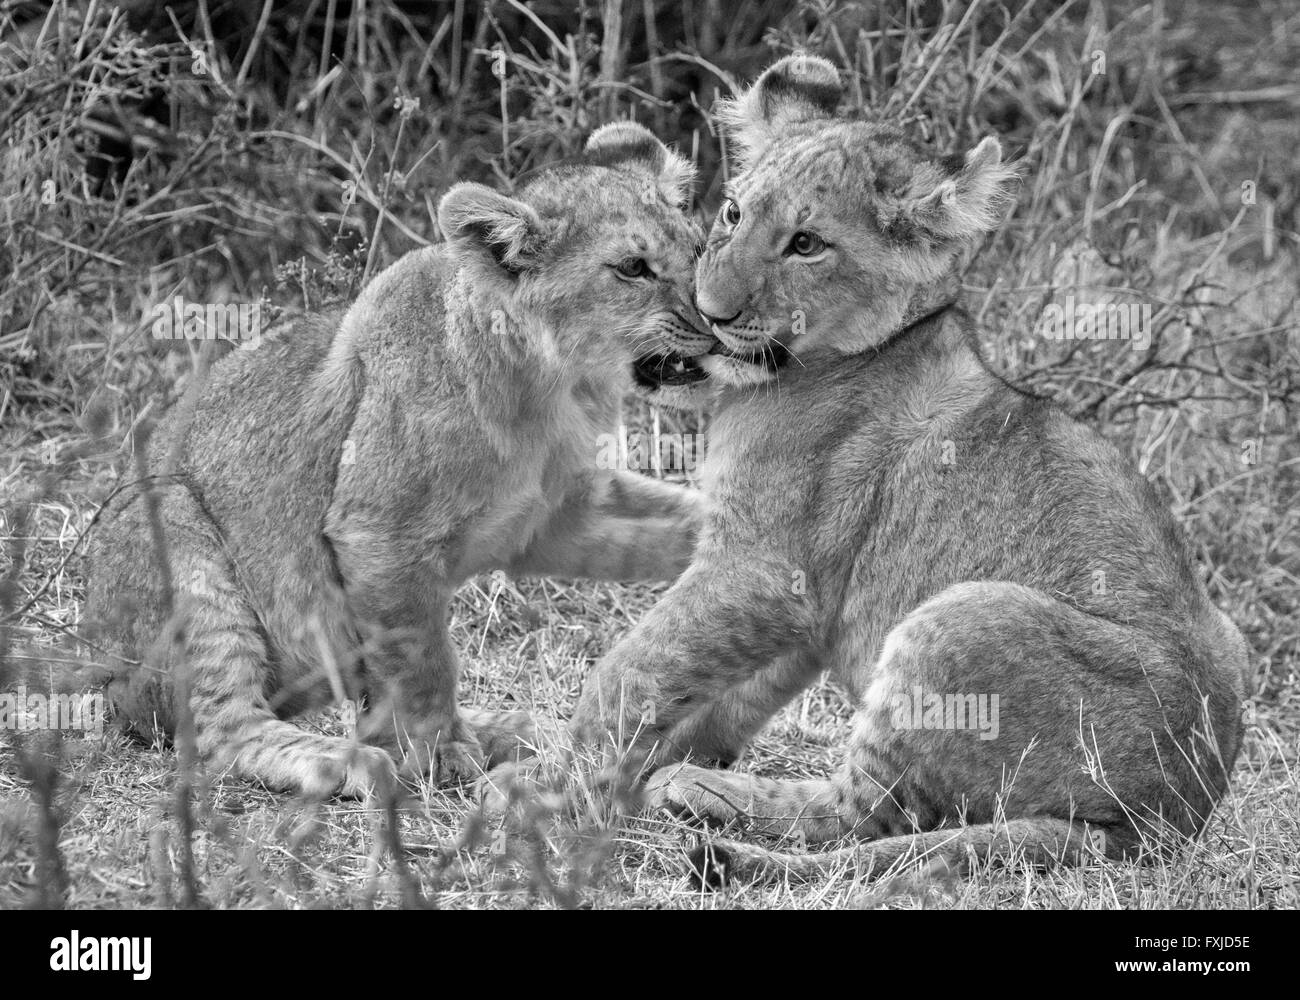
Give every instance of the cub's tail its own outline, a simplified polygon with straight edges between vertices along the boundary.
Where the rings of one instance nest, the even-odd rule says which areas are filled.
[[[1037,866],[1064,864],[1077,865],[1090,855],[1119,860],[1136,853],[1137,837],[1132,831],[1049,817],[1019,819],[868,841],[835,851],[815,853],[779,852],[748,843],[715,840],[697,847],[688,855],[696,888],[717,889],[729,882],[754,883],[785,877],[798,881],[809,881],[839,873],[855,877],[874,877],[895,871],[896,866],[911,862],[965,872],[972,860],[1017,857]]]

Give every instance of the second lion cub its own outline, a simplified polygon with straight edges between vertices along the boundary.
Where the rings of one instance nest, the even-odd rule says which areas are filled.
[[[1209,599],[1179,529],[1152,489],[1113,446],[1048,402],[1011,389],[984,366],[951,293],[961,252],[996,225],[1010,175],[992,138],[961,158],[940,159],[890,128],[836,117],[841,85],[829,62],[801,55],[778,62],[723,113],[742,159],[697,270],[697,303],[720,340],[707,364],[713,378],[729,386],[716,414],[702,479],[711,505],[692,565],[589,679],[573,723],[579,735],[636,734],[635,749],[669,765],[650,779],[651,799],[673,810],[813,843],[849,837],[868,842],[841,855],[785,854],[737,843],[721,851],[733,875],[822,871],[851,859],[877,870],[912,852],[952,860],[1020,847],[1034,860],[1077,857],[1089,842],[1115,858],[1168,829],[1197,833],[1223,792],[1240,745],[1248,664],[1243,637]],[[840,774],[825,780],[781,781],[673,762],[689,754],[730,764],[766,719],[825,670],[834,673],[857,702],[856,727]]]

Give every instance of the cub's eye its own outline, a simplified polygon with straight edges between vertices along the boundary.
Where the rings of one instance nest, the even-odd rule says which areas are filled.
[[[735,227],[741,221],[741,212],[737,203],[729,199],[724,204],[722,210],[722,216],[727,225]]]
[[[826,244],[818,234],[805,231],[799,231],[793,235],[787,251],[802,256],[815,256],[825,250]]]
[[[616,271],[624,277],[633,279],[649,277],[654,275],[644,258],[630,258],[621,262],[615,266]]]

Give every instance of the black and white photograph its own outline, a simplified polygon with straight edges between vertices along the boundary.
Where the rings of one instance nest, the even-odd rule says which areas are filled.
[[[165,983],[190,911],[870,910],[878,951],[907,929],[890,911],[1129,911],[1070,920],[1068,935],[1095,934],[1088,970],[1152,984],[1171,974],[1234,981],[1268,964],[1257,911],[1300,910],[1300,6],[1290,0],[342,0],[0,1],[0,910],[119,914],[133,921],[25,923],[35,945],[10,954],[39,972]],[[264,934],[222,917],[220,935]],[[1059,937],[1048,917],[1024,933]]]

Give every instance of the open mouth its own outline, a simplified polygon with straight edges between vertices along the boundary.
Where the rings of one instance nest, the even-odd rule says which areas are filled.
[[[633,375],[638,384],[647,388],[658,388],[662,386],[676,386],[692,384],[707,378],[707,373],[696,363],[694,358],[676,354],[667,353],[647,355],[633,360]]]

